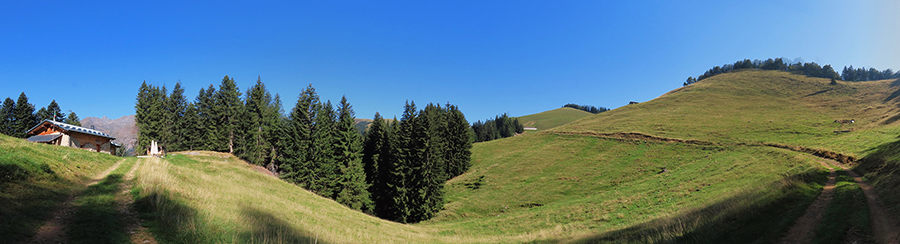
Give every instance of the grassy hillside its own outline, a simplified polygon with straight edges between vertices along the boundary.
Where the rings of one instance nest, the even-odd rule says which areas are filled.
[[[539,131],[546,130],[570,123],[570,122],[593,115],[593,114],[585,111],[566,107],[564,107],[535,114],[517,117],[522,124],[526,127],[535,127]]]
[[[830,79],[814,78],[777,71],[746,71],[718,75],[689,86],[677,89],[648,102],[626,106],[554,129],[554,131],[609,133],[634,132],[669,138],[691,139],[727,143],[769,142],[827,149],[857,156],[864,156],[864,152],[880,144],[892,141],[900,130],[898,100],[900,93],[897,82],[890,80],[863,82],[846,82],[838,81],[838,85],[829,85]],[[856,123],[843,125],[833,121],[855,119]]]
[[[51,217],[50,213],[61,203],[65,201],[70,193],[84,188],[83,184],[89,179],[113,165],[119,158],[106,154],[86,151],[78,149],[34,143],[0,134],[0,221],[0,242],[16,242],[26,239],[35,233],[38,227]]]

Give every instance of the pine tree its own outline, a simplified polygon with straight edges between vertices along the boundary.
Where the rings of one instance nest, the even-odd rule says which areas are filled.
[[[463,113],[455,106],[448,103],[446,106],[447,111],[447,124],[445,136],[446,145],[445,159],[447,174],[450,179],[466,172],[472,166],[470,161],[471,155],[470,150],[472,146],[471,136],[469,134],[469,125]],[[518,118],[514,121],[518,124]]]
[[[413,174],[417,172],[418,161],[416,157],[419,155],[418,141],[416,140],[417,118],[418,114],[414,102],[407,102],[405,106],[403,115],[396,130],[395,139],[396,145],[392,151],[394,165],[391,169],[390,176],[393,182],[389,182],[389,187],[392,194],[392,211],[394,216],[391,220],[403,223],[408,223],[415,222],[414,212],[417,204],[421,204],[415,196],[418,192],[415,188],[415,177]]]
[[[311,184],[308,189],[324,197],[335,198],[337,184],[338,182],[338,169],[335,157],[335,139],[336,135],[335,124],[335,116],[333,107],[330,101],[326,101],[325,103],[319,106],[312,135],[312,143],[309,158],[311,162],[312,174]]]
[[[11,136],[13,135],[14,129],[16,105],[14,100],[9,97],[7,97],[4,101],[2,105],[0,105],[0,133]]]
[[[366,181],[369,186],[369,190],[373,203],[373,209],[369,212],[383,218],[390,218],[388,212],[391,197],[387,184],[389,181],[389,169],[391,168],[390,153],[390,146],[389,127],[379,113],[376,112],[374,119],[365,137],[363,157],[364,170],[366,174]]]
[[[199,113],[196,105],[192,102],[187,104],[182,122],[182,130],[183,141],[181,144],[183,150],[198,150],[200,147],[203,134],[202,131],[202,123],[199,118]]]
[[[257,83],[248,90],[245,99],[246,103],[245,106],[248,117],[244,130],[248,135],[246,143],[246,153],[241,157],[252,163],[258,165],[263,165],[268,159],[270,155],[271,145],[274,127],[279,120],[278,109],[275,105],[271,96],[259,78],[258,77]]]
[[[80,119],[75,112],[71,112],[70,110],[70,112],[66,118],[64,123],[65,123],[78,126],[82,126],[81,122],[80,124]]]
[[[206,89],[201,88],[195,100],[198,118],[201,123],[198,126],[196,149],[199,150],[206,150],[217,151],[224,147],[223,139],[217,132],[219,119],[216,112],[218,101],[215,96],[216,92],[215,88],[212,84]]]
[[[234,153],[235,146],[235,142],[240,140],[242,135],[239,129],[244,118],[243,103],[240,97],[242,95],[233,78],[229,78],[226,74],[223,79],[215,96],[217,102],[214,110],[217,118],[217,134],[225,139],[225,144],[226,148],[217,148],[217,150],[226,151],[230,153]]]
[[[300,95],[286,122],[289,125],[284,128],[284,134],[288,135],[285,141],[280,144],[283,156],[279,163],[280,167],[282,171],[281,178],[294,183],[306,189],[310,189],[314,182],[312,158],[311,152],[313,143],[312,137],[317,116],[320,104],[318,96],[311,83]]]
[[[16,107],[14,114],[13,131],[12,136],[20,138],[25,138],[26,136],[27,130],[34,126],[39,122],[34,115],[34,105],[30,104],[27,97],[24,92],[22,92],[15,103]]]
[[[185,146],[186,134],[189,130],[185,120],[187,105],[187,100],[184,94],[184,90],[181,86],[181,82],[178,82],[173,89],[171,95],[167,97],[165,109],[166,119],[165,130],[168,131],[168,137],[166,141],[170,151],[181,151],[188,148]]]
[[[362,141],[361,136],[354,126],[355,118],[354,111],[344,95],[339,105],[338,112],[338,122],[336,126],[337,137],[335,139],[335,157],[339,165],[340,178],[339,183],[339,190],[335,200],[356,210],[369,211],[372,207],[372,202],[368,190],[369,186],[366,182],[366,177],[362,162]]]
[[[164,129],[165,122],[165,88],[161,88],[146,84],[144,81],[139,89],[135,109],[136,112],[135,121],[138,128],[138,148],[136,152],[139,156],[147,151],[145,151],[150,145],[152,140],[158,141],[162,139],[161,133]],[[162,146],[166,145],[164,141],[160,141]]]

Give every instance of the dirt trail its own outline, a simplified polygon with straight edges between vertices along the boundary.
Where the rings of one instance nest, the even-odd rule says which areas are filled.
[[[834,194],[837,175],[836,171],[825,163],[818,160],[821,165],[829,170],[828,179],[823,190],[816,200],[807,208],[803,216],[797,219],[795,223],[778,243],[810,243],[815,233],[816,228],[822,220],[825,211],[833,198]]]
[[[132,188],[136,171],[139,165],[146,161],[143,159],[138,159],[137,161],[123,178],[124,180],[119,187],[120,191],[116,194],[115,198],[119,205],[118,209],[121,217],[128,226],[126,229],[131,237],[131,242],[141,244],[153,244],[157,243],[149,232],[147,228],[142,226],[140,221],[132,208],[133,200],[130,194],[130,189]],[[54,218],[41,227],[29,243],[68,243],[68,239],[65,234],[67,222],[70,214],[75,212],[74,200],[83,192],[79,191],[73,193],[53,214]],[[88,187],[96,184],[108,176],[111,172],[120,167],[124,160],[121,160],[103,172],[92,178],[85,186]]]
[[[887,244],[900,244],[900,231],[898,231],[897,226],[886,217],[886,212],[873,187],[863,180],[861,176],[849,169],[845,166],[829,160],[829,163],[846,171],[856,182],[863,191],[863,192],[866,197],[870,213],[870,219],[875,239],[878,243]]]
[[[75,211],[74,201],[77,196],[81,194],[81,190],[78,190],[70,195],[67,200],[60,205],[57,210],[52,213],[53,219],[52,219],[39,228],[36,234],[28,243],[50,243],[54,244],[61,243],[67,243],[68,241],[65,235],[65,223],[69,215]],[[93,177],[85,184],[85,188],[96,184],[109,175],[114,170],[120,166],[125,160],[120,160],[112,166],[97,175]]]
[[[141,224],[141,220],[137,217],[138,215],[131,206],[133,206],[134,201],[130,194],[130,190],[133,188],[136,171],[142,163],[145,163],[149,160],[159,160],[155,158],[144,159],[146,158],[139,158],[130,171],[126,173],[121,188],[120,186],[121,191],[117,194],[116,199],[119,204],[119,211],[124,222],[129,224],[125,229],[129,232],[130,238],[132,243],[143,244],[156,244],[157,242],[150,233],[148,229]]]

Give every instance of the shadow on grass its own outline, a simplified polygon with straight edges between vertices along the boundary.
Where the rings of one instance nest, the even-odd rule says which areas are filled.
[[[898,97],[900,97],[900,89],[899,89],[895,91],[886,98],[885,98],[884,102],[887,102],[895,99]],[[897,79],[890,84],[890,87],[894,88],[895,87],[900,86],[900,79]]]
[[[860,163],[853,170],[864,176],[867,182],[871,184],[875,189],[888,215],[888,219],[895,220],[900,218],[900,140],[883,144],[873,148],[868,151],[869,154],[856,162]]]
[[[241,210],[241,217],[249,231],[242,232],[239,236],[240,241],[244,243],[326,243],[313,236],[308,232],[292,228],[289,223],[276,217],[270,213],[262,211],[251,206],[243,206]]]
[[[0,169],[0,243],[9,243],[24,242],[31,238],[40,226],[49,219],[51,214],[60,204],[66,200],[74,184],[61,178],[44,163],[36,163],[25,158],[0,158]]]
[[[772,187],[752,193],[733,197],[700,209],[691,210],[676,216],[657,219],[630,227],[573,240],[541,240],[534,243],[554,243],[561,242],[584,243],[772,243],[781,238],[794,222],[817,197],[826,179],[826,173],[811,170],[806,172],[786,177],[781,181],[771,184]]]
[[[165,193],[151,193],[136,200],[134,208],[149,226],[150,231],[159,242],[164,243],[299,243],[326,243],[309,234],[309,232],[293,228],[289,223],[268,212],[263,211],[251,206],[241,206],[240,215],[240,223],[214,223],[193,208],[164,192]]]
[[[108,176],[102,181],[87,188],[74,202],[76,209],[67,225],[66,233],[71,243],[94,243],[98,244],[109,243],[125,243],[129,242],[129,235],[125,228],[125,224],[120,217],[116,195],[120,189],[120,185],[122,178],[122,174],[114,174]]]

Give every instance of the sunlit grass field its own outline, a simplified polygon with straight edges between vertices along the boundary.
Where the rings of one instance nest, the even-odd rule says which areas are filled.
[[[592,113],[572,108],[565,107],[534,114],[517,117],[520,123],[525,127],[531,127],[535,128],[539,131],[551,129],[559,126],[564,125],[579,119],[593,115]]]

